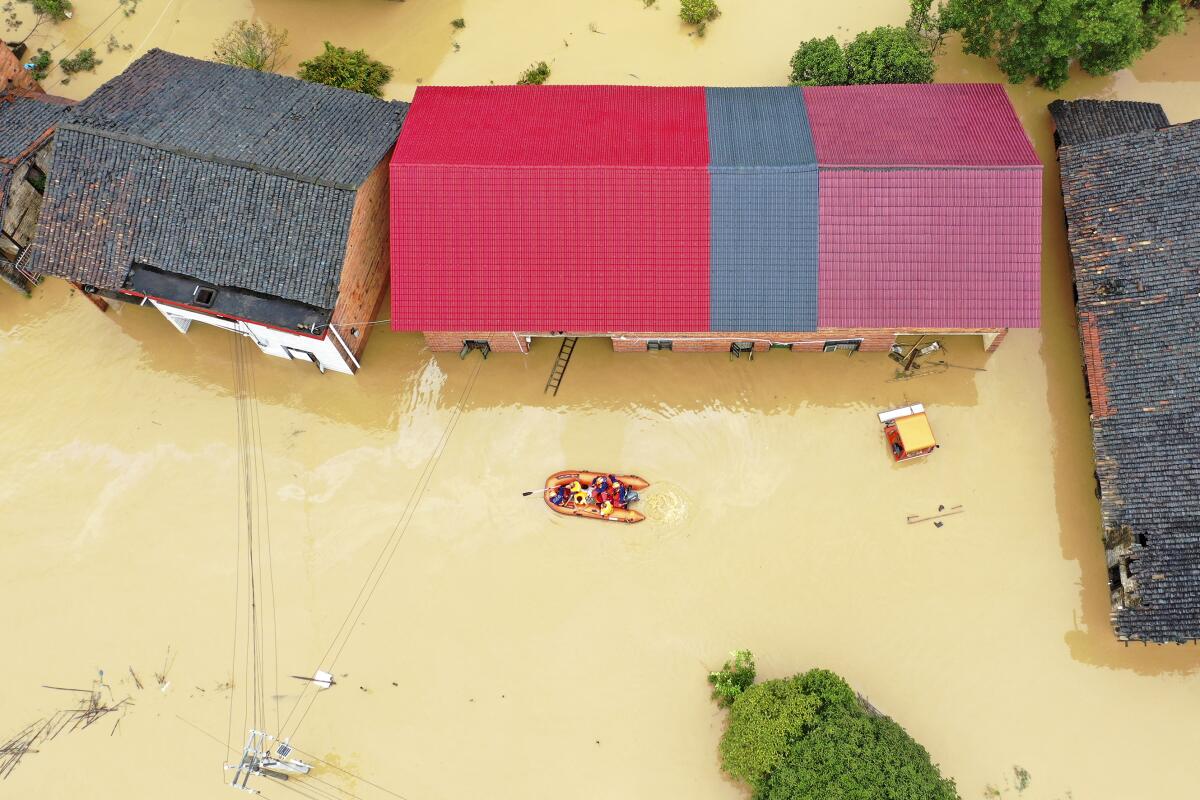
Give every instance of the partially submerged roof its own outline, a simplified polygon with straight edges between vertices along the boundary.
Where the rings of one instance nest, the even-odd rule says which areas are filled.
[[[1036,326],[1039,320],[1041,167],[1002,87],[924,85],[915,87],[841,87],[817,92],[796,87],[725,88],[596,86],[420,87],[392,160],[393,326],[398,329],[441,330],[706,331],[810,331],[822,327],[990,328]]]
[[[1063,146],[1073,145],[1139,131],[1167,127],[1169,122],[1161,105],[1154,103],[1082,99],[1072,101],[1056,100],[1048,106],[1055,125],[1057,141]]]
[[[1155,126],[1106,138],[1080,137],[1069,116],[1057,115],[1064,144],[1059,154],[1080,325],[1093,411],[1092,425],[1103,520],[1109,542],[1128,554],[1119,558],[1113,624],[1120,638],[1159,641],[1200,639],[1200,337],[1200,160],[1200,121],[1159,129]],[[1095,130],[1104,121],[1092,117],[1084,121],[1084,131]],[[1112,124],[1119,129],[1127,124],[1120,117]]]
[[[35,269],[108,289],[122,289],[135,263],[218,286],[231,286],[331,311],[336,300],[355,192],[393,145],[407,106],[291,78],[192,59],[154,49],[73,109],[60,126],[55,164],[41,214]]]

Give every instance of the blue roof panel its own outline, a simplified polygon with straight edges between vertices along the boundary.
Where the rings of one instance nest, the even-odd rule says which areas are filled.
[[[818,319],[818,173],[815,166],[786,169],[711,169],[711,248],[710,253],[711,327],[713,331],[815,331]]]
[[[817,163],[803,93],[800,87],[756,87],[752,88],[709,88],[705,90],[708,122],[710,162],[712,167],[777,167],[811,165]]]

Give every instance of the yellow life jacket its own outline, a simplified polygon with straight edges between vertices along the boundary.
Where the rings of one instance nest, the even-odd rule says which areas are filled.
[[[600,512],[602,516],[609,516],[613,511],[613,506],[611,502],[605,501],[600,508]]]
[[[572,499],[573,503],[580,506],[589,504],[590,496],[586,492],[578,491],[573,494]]]

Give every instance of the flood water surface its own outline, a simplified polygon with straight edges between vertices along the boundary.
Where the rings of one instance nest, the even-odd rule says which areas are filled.
[[[124,714],[42,744],[0,786],[0,797],[224,797],[222,761],[235,758],[255,713],[246,707],[239,532],[246,515],[239,452],[260,460],[256,531],[270,534],[272,613],[265,615],[262,727],[295,730],[294,743],[320,762],[310,778],[286,787],[258,781],[266,796],[454,798],[485,797],[744,797],[743,789],[721,777],[716,749],[725,718],[708,699],[705,675],[738,646],[754,650],[764,679],[821,666],[836,670],[923,743],[968,799],[991,787],[1016,798],[1014,764],[1030,772],[1029,800],[1187,797],[1193,792],[1200,649],[1121,646],[1109,631],[1106,579],[1046,93],[1026,86],[1009,90],[1046,166],[1044,328],[1014,332],[990,358],[975,339],[947,340],[949,367],[903,381],[882,355],[768,353],[732,362],[726,355],[614,354],[604,340],[582,340],[557,398],[542,394],[558,342],[536,339],[529,357],[430,355],[418,336],[376,330],[358,377],[322,376],[251,351],[251,375],[235,380],[236,351],[226,333],[196,325],[185,338],[152,311],[126,306],[103,315],[62,283],[48,280],[31,301],[0,291],[0,364],[9,392],[0,430],[0,598],[6,613],[0,740],[77,698],[42,686],[87,687],[102,669],[113,696],[135,701]],[[671,2],[511,2],[142,0],[135,15],[109,20],[122,40],[203,56],[230,20],[256,13],[291,30],[293,65],[325,40],[365,48],[398,70],[390,94],[408,98],[417,83],[507,83],[532,60],[551,60],[554,82],[780,84],[799,40],[903,21],[904,3],[729,5],[703,40],[688,36]],[[1109,78],[1073,78],[1068,93],[1162,102],[1174,122],[1200,117],[1196,23],[1131,69]],[[645,523],[625,528],[560,517],[523,493],[565,467],[616,469],[646,476]],[[910,402],[925,402],[942,448],[921,464],[891,465],[874,414]],[[283,723],[329,642],[342,641],[334,685]],[[951,42],[939,80],[999,80],[992,64],[957,54]],[[81,1],[76,19],[55,31],[73,42],[99,24],[108,7]],[[106,59],[99,74],[48,89],[81,97],[139,50]],[[939,528],[905,519],[961,505]],[[253,442],[238,438],[246,408],[255,410]]]

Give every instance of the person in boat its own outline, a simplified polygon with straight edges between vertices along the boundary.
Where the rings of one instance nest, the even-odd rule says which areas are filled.
[[[572,503],[577,506],[584,506],[590,504],[591,500],[591,495],[589,490],[585,490],[578,480],[571,482],[569,487],[569,491],[571,495]]]
[[[565,504],[568,498],[567,486],[564,484],[559,484],[552,495],[550,499],[554,505],[561,506]]]
[[[617,479],[615,475],[610,475],[609,479],[611,483],[614,504],[619,508],[623,508],[627,505],[629,497],[629,489]]]
[[[604,500],[600,506],[600,513],[602,517],[608,517],[613,513],[614,507],[611,500]]]

